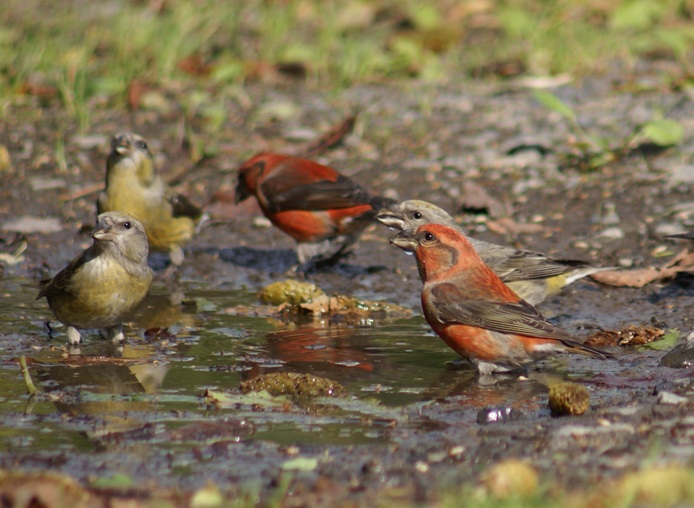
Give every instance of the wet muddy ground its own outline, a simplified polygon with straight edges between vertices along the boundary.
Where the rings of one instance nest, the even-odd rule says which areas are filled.
[[[219,140],[216,155],[191,164],[189,149],[181,146],[181,113],[172,99],[170,111],[94,112],[90,132],[78,136],[62,112],[29,104],[8,111],[0,128],[0,143],[8,148],[13,166],[1,172],[2,267],[0,324],[0,420],[3,428],[0,468],[15,470],[64,472],[96,489],[99,479],[127,478],[118,495],[146,500],[156,488],[186,496],[212,482],[230,496],[251,492],[267,500],[279,492],[288,504],[329,504],[382,500],[434,501],[478,481],[489,467],[509,457],[531,461],[545,484],[576,491],[648,465],[690,464],[694,456],[692,353],[683,343],[694,327],[694,278],[688,273],[641,288],[610,287],[583,279],[541,305],[541,310],[556,323],[582,339],[600,330],[646,325],[679,332],[681,351],[665,367],[660,363],[669,350],[612,346],[617,359],[602,361],[565,356],[535,364],[525,380],[514,376],[483,380],[432,334],[419,314],[419,281],[413,259],[387,244],[390,232],[375,224],[355,247],[353,256],[334,269],[305,276],[328,293],[389,302],[411,309],[414,313],[354,321],[326,318],[296,323],[265,315],[256,296],[258,289],[280,279],[295,262],[292,241],[259,220],[253,204],[208,206],[213,218],[188,247],[181,275],[182,304],[171,304],[171,289],[159,281],[129,330],[129,343],[119,350],[91,335],[78,352],[68,350],[60,326],[51,339],[42,323],[52,317],[44,302],[34,302],[36,280],[55,273],[87,245],[111,134],[134,129],[149,140],[164,175],[181,183],[177,188],[199,203],[209,203],[216,191],[233,188],[238,164],[259,150],[298,153],[301,146],[356,110],[357,127],[342,145],[318,157],[374,191],[397,199],[423,198],[450,210],[478,238],[610,266],[638,267],[664,263],[689,245],[662,237],[694,226],[694,106],[688,95],[660,91],[646,72],[641,93],[627,93],[619,80],[595,79],[554,91],[576,111],[583,128],[618,145],[628,139],[636,126],[664,112],[684,124],[684,143],[665,150],[636,150],[621,160],[594,170],[582,169],[575,160],[574,135],[560,117],[539,106],[525,87],[359,87],[334,95],[292,87],[254,88],[224,97],[228,118],[211,139]],[[242,395],[239,383],[266,372],[312,373],[342,384],[347,397],[302,400]],[[592,409],[581,417],[552,418],[547,407],[547,387],[561,380],[576,381],[589,389]],[[17,360],[25,354],[35,381],[46,393],[28,402]],[[205,138],[205,122],[194,114],[185,129]],[[471,206],[481,187],[491,196],[484,207]],[[155,255],[152,263],[161,270],[166,260]],[[115,485],[107,481],[103,491],[112,496]],[[64,159],[55,155],[64,142]]]

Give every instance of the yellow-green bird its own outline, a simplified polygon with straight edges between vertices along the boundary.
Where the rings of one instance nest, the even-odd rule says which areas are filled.
[[[184,259],[183,247],[192,237],[202,214],[201,209],[194,205],[184,196],[177,193],[167,185],[157,173],[147,141],[142,137],[133,133],[121,133],[114,137],[111,144],[112,148],[107,161],[106,184],[105,189],[98,198],[97,207],[99,213],[110,211],[119,211],[129,213],[141,221],[145,228],[151,250],[169,252],[173,266],[180,266]]]
[[[152,279],[152,271],[147,264],[148,244],[146,233],[140,221],[128,214],[120,212],[108,212],[98,215],[96,226],[92,233],[93,244],[54,277],[40,282],[41,286],[37,299],[45,297],[56,318],[68,327],[67,334],[70,344],[78,344],[81,340],[80,329],[100,328],[104,336],[116,343],[121,342],[124,338],[122,323],[147,295]]]
[[[484,262],[519,296],[533,305],[537,305],[550,295],[558,293],[562,288],[581,278],[596,272],[615,269],[611,268],[594,267],[585,261],[557,259],[551,258],[541,253],[517,249],[472,238],[468,238]],[[451,215],[437,206],[421,200],[410,200],[381,209],[375,218],[390,228],[401,230],[415,228],[423,224],[442,224],[463,232]]]

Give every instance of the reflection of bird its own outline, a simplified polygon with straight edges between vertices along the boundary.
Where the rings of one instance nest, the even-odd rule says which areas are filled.
[[[274,225],[297,241],[298,260],[302,264],[310,260],[319,261],[335,261],[345,254],[375,216],[376,210],[392,202],[386,198],[371,195],[355,182],[331,168],[308,160],[290,156],[268,153],[264,153],[255,156],[243,164],[239,170],[236,198],[237,203],[255,195],[264,214]]]
[[[202,213],[200,209],[192,204],[186,197],[173,191],[156,172],[152,155],[145,139],[134,133],[123,133],[115,136],[112,141],[112,150],[107,160],[106,187],[99,197],[97,204],[99,213],[107,211],[120,211],[128,213],[139,219],[144,224],[151,250],[169,252],[173,266],[180,266],[184,258],[183,246],[191,239]]]
[[[52,279],[41,281],[42,287],[37,298],[46,297],[49,306],[58,320],[68,326],[67,333],[70,344],[78,344],[82,338],[79,329],[99,328],[104,330],[107,337],[115,342],[123,341],[122,323],[129,313],[137,307],[147,294],[152,278],[152,270],[147,266],[148,246],[145,231],[141,223],[130,215],[119,212],[109,212],[98,215],[96,227],[92,232],[93,244]]]
[[[563,287],[572,283],[581,278],[596,272],[614,269],[589,266],[587,262],[574,260],[554,259],[540,253],[503,246],[468,237],[468,239],[486,264],[514,291],[525,300],[535,306],[548,296],[559,292]],[[379,211],[376,218],[386,226],[400,230],[415,228],[424,224],[442,224],[463,232],[455,221],[446,211],[428,202],[417,200],[411,200],[389,206]]]
[[[422,305],[426,320],[435,332],[456,352],[476,363],[480,372],[484,374],[507,371],[524,365],[541,356],[562,352],[575,352],[606,359],[608,354],[581,344],[546,320],[542,314],[507,287],[501,280],[482,260],[468,239],[459,231],[440,224],[430,224],[400,232],[390,242],[404,250],[415,254],[423,284]]]

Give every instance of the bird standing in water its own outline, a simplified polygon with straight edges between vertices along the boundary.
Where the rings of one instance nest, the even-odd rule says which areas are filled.
[[[120,212],[109,212],[98,215],[96,226],[92,233],[93,245],[72,261],[52,279],[41,281],[41,287],[37,299],[45,297],[56,318],[68,327],[67,333],[70,344],[75,345],[81,341],[80,329],[100,328],[105,336],[115,343],[123,341],[122,323],[147,295],[152,279],[152,271],[147,264],[148,242],[143,225],[131,215]]]
[[[467,237],[453,228],[438,224],[429,224],[398,233],[391,241],[396,246],[416,256],[420,275],[424,284],[421,297],[423,312],[428,323],[444,342],[461,356],[473,361],[482,375],[514,370],[542,357],[558,353],[573,352],[604,359],[611,355],[577,342],[573,337],[547,321],[541,313],[511,290],[483,261]]]

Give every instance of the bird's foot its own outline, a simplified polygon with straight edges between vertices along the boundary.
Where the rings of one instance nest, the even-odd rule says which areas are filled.
[[[67,331],[67,335],[69,344],[73,346],[81,343],[81,333],[75,327],[69,326],[68,325]]]

